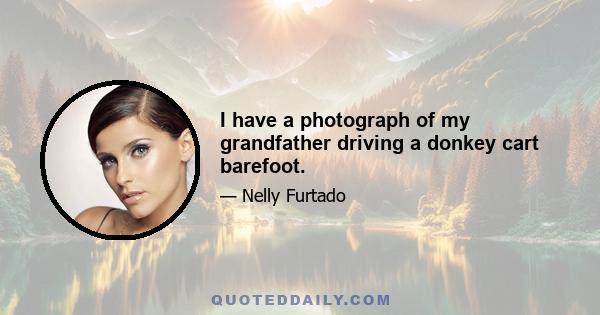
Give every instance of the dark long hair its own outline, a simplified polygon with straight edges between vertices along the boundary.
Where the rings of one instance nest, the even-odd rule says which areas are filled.
[[[103,97],[93,109],[88,126],[88,137],[90,145],[94,153],[96,153],[96,137],[101,131],[110,125],[122,119],[134,116],[147,123],[170,134],[176,140],[184,130],[188,128],[186,119],[182,114],[177,106],[167,99],[151,91],[141,87],[123,85],[116,88]]]

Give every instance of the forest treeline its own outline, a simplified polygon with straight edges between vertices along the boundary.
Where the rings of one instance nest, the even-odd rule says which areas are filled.
[[[581,100],[573,105],[567,114],[557,109],[545,118],[537,114],[527,123],[496,133],[491,126],[487,128],[486,137],[509,138],[523,138],[537,135],[540,139],[540,151],[507,151],[501,150],[489,155],[478,152],[467,152],[460,154],[443,167],[439,157],[434,157],[429,173],[427,193],[419,200],[418,216],[425,224],[448,232],[469,235],[493,235],[508,234],[544,237],[591,237],[600,230],[600,102],[591,107],[585,106]]]
[[[47,213],[31,210],[43,204],[49,204],[49,199],[41,199],[46,197],[40,178],[39,165],[39,155],[42,138],[42,131],[60,104],[59,100],[65,97],[64,93],[55,87],[48,73],[43,76],[37,84],[33,85],[28,81],[22,60],[17,54],[12,53],[8,56],[1,69],[0,76],[0,233],[5,239],[13,236],[29,234],[33,229],[48,230],[48,217]]]

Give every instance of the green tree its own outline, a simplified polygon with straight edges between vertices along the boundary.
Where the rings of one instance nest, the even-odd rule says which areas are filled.
[[[29,200],[26,192],[20,180],[20,176],[17,171],[14,163],[8,158],[0,154],[0,240],[15,239],[31,234],[32,226],[28,217],[29,211]]]
[[[13,143],[13,150],[21,154],[28,154],[41,144],[42,137],[38,115],[33,99],[33,95],[26,78],[24,67],[20,57],[15,54],[10,54],[3,68],[1,77],[2,87],[0,91],[0,124],[6,125],[12,137]]]
[[[49,74],[48,71],[46,71],[40,81],[37,88],[36,106],[40,114],[40,121],[43,126],[47,126],[54,114],[57,110],[60,104],[57,95],[58,94]]]

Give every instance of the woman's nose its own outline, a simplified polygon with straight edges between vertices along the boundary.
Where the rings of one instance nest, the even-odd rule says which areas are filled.
[[[131,171],[131,167],[128,167],[127,162],[125,161],[121,161],[123,162],[117,164],[117,174],[116,179],[117,183],[121,186],[125,186],[127,183],[132,181]]]

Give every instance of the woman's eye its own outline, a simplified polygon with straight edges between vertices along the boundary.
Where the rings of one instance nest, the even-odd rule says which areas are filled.
[[[144,156],[148,153],[149,149],[150,148],[146,145],[138,145],[133,148],[132,153],[133,156],[139,158]]]
[[[105,158],[100,161],[100,165],[101,164],[103,168],[108,168],[116,164],[116,160],[113,158]]]

